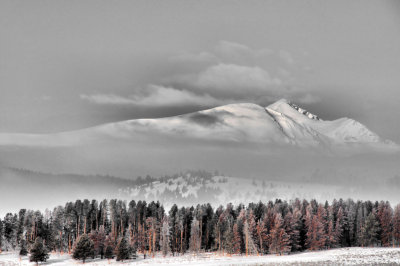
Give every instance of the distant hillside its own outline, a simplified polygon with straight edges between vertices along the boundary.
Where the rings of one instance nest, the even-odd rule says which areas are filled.
[[[53,206],[78,199],[92,198],[101,199],[105,198],[109,199],[116,198],[127,200],[159,201],[168,209],[172,203],[183,205],[196,205],[200,203],[211,203],[215,205],[225,204],[230,202],[235,204],[280,199],[289,200],[297,198],[316,199],[321,201],[330,200],[334,198],[348,198],[350,194],[355,199],[382,199],[398,203],[400,199],[398,192],[400,186],[399,175],[386,179],[368,179],[346,177],[338,173],[336,177],[327,178],[328,174],[322,171],[316,171],[308,175],[288,180],[278,178],[272,179],[256,179],[245,177],[235,177],[225,176],[217,172],[213,173],[205,171],[188,171],[172,175],[167,175],[155,178],[150,176],[140,177],[130,180],[112,176],[96,175],[59,174],[42,173],[21,169],[0,167],[0,202],[8,205],[0,208],[0,212],[7,210],[17,210],[22,207],[37,208],[49,207],[49,200]],[[345,177],[348,181],[344,182]]]
[[[203,172],[188,171],[188,172],[178,175],[164,177],[158,180],[149,183],[123,189],[120,195],[137,200],[155,201],[159,200],[167,209],[171,203],[176,203],[182,205],[194,205],[204,203],[211,203],[217,206],[225,204],[229,202],[234,204],[273,200],[277,199],[292,200],[296,198],[312,199],[316,199],[320,201],[331,200],[335,198],[348,198],[350,194],[355,199],[381,199],[383,194],[385,200],[389,200],[397,204],[400,200],[397,192],[400,187],[398,182],[399,178],[398,176],[385,180],[376,180],[376,182],[370,182],[359,180],[351,180],[345,183],[340,183],[332,179],[329,183],[325,179],[317,180],[321,173],[315,173],[311,177],[299,178],[298,180],[286,181],[277,179],[273,180],[251,179],[243,177],[231,177]],[[387,186],[381,186],[384,182]]]

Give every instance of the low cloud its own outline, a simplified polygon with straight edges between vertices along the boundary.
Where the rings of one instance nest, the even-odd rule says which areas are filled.
[[[83,100],[89,101],[89,102],[97,104],[114,105],[120,105],[135,104],[135,100],[125,97],[113,94],[95,94],[91,95],[81,94],[80,97]]]
[[[112,94],[80,95],[80,98],[96,104],[129,105],[143,106],[148,107],[158,107],[181,106],[195,105],[196,106],[213,106],[226,103],[226,101],[217,99],[205,93],[201,94],[196,94],[190,91],[176,89],[171,87],[167,87],[156,85],[150,85],[145,89],[141,89],[140,92],[135,95],[125,97]]]
[[[166,106],[189,105],[204,106],[217,105],[221,103],[221,101],[205,93],[201,94],[197,94],[193,92],[185,90],[179,90],[171,87],[167,87],[156,85],[149,86],[144,95],[139,95],[133,96],[134,101],[139,105],[152,106],[150,105],[161,106]]]

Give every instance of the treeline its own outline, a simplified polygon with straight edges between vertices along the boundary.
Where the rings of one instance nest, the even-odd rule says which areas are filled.
[[[393,209],[388,202],[380,202],[344,200],[334,200],[331,204],[297,199],[289,202],[279,200],[267,202],[252,203],[246,206],[229,204],[225,207],[221,206],[215,209],[209,204],[198,205],[194,207],[179,207],[174,204],[167,213],[159,202],[132,201],[128,203],[118,200],[89,201],[88,199],[74,201],[44,212],[22,209],[16,214],[8,213],[0,222],[0,246],[2,250],[30,250],[39,238],[47,250],[74,253],[78,253],[79,241],[86,243],[92,257],[110,257],[123,249],[153,256],[159,250],[165,255],[169,254],[174,256],[188,252],[215,251],[227,254],[283,254],[305,250],[318,250],[339,247],[362,246],[398,246],[400,242],[400,204]]]

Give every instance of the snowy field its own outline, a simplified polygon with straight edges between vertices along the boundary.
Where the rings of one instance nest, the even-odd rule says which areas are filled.
[[[305,252],[296,254],[281,256],[272,255],[260,256],[222,256],[215,253],[203,253],[199,255],[187,255],[175,257],[168,257],[164,258],[160,256],[153,258],[144,259],[140,254],[138,259],[121,262],[102,260],[88,260],[85,265],[186,265],[285,265],[400,265],[400,248],[362,248],[357,247],[353,248],[344,248],[313,252]],[[29,263],[28,258],[24,257],[20,260],[16,254],[3,252],[0,256],[0,265],[36,265],[33,263]],[[83,262],[74,261],[68,254],[59,255],[61,254],[52,253],[48,261],[42,265],[79,265]]]

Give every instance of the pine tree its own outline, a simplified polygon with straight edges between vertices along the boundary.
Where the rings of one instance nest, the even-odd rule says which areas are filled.
[[[291,251],[296,251],[300,249],[301,248],[300,241],[300,230],[302,229],[301,212],[299,209],[295,208],[292,212],[294,213],[290,212],[285,216],[284,221],[284,227],[286,232],[289,236],[290,237],[290,241]]]
[[[334,233],[335,239],[335,246],[340,246],[341,243],[340,242],[341,239],[344,234],[344,230],[346,225],[345,215],[342,207],[339,207],[336,217]]]
[[[200,234],[200,225],[198,220],[197,219],[193,219],[191,226],[190,241],[189,248],[190,246],[190,251],[194,252],[196,255],[200,250],[201,241]]]
[[[108,259],[109,260],[114,258],[114,248],[110,245],[112,244],[110,244],[106,246],[105,255],[104,255],[106,259]]]
[[[269,249],[271,253],[281,255],[291,250],[290,242],[290,238],[288,234],[285,231],[282,217],[280,213],[276,213],[274,221],[274,225],[271,231],[270,240],[270,245]]]
[[[235,255],[236,254],[240,254],[242,253],[242,249],[241,245],[242,241],[242,237],[240,233],[238,223],[235,223],[233,227],[233,233],[234,237],[233,239],[234,243],[233,247]]]
[[[3,240],[3,223],[1,219],[0,220],[0,253],[2,252]]]
[[[0,248],[11,250],[19,247],[22,256],[27,248],[32,246],[32,259],[41,252],[34,240],[41,242],[41,248],[55,251],[74,248],[74,253],[83,253],[83,240],[89,237],[93,244],[93,254],[90,242],[85,243],[89,246],[85,259],[106,253],[109,260],[119,250],[114,248],[121,242],[122,235],[128,244],[122,250],[133,256],[136,246],[145,252],[149,251],[154,254],[157,250],[165,256],[172,249],[183,254],[190,248],[190,251],[197,252],[202,249],[209,250],[213,249],[222,252],[241,254],[276,253],[280,254],[290,251],[301,250],[307,248],[311,250],[347,246],[400,245],[400,204],[393,209],[388,202],[379,202],[343,200],[335,201],[331,204],[319,205],[315,199],[310,202],[297,200],[290,203],[278,200],[267,204],[257,203],[250,203],[247,208],[241,204],[236,207],[229,204],[214,211],[209,204],[192,207],[184,207],[180,209],[175,205],[169,213],[171,217],[166,216],[163,208],[159,203],[131,202],[127,213],[125,203],[115,200],[110,203],[112,214],[107,214],[107,201],[103,201],[98,208],[95,200],[69,202],[63,207],[58,207],[52,212],[48,211],[44,212],[21,209],[18,214],[8,213],[4,219],[0,221]]]
[[[352,200],[350,199],[349,198],[345,204],[343,204],[343,219],[342,223],[343,233],[341,239],[341,245],[344,246],[355,246],[357,241],[356,231],[357,231],[356,225],[357,223],[356,219],[357,209],[357,204]]]
[[[223,236],[224,240],[224,248],[229,255],[231,255],[234,253],[235,253],[234,241],[234,237],[233,228],[230,224],[230,222],[229,222]]]
[[[20,248],[19,255],[21,256],[25,256],[29,253],[28,252],[26,245],[26,242],[23,238],[20,242]]]
[[[54,239],[57,241],[59,250],[61,252],[63,252],[63,232],[65,219],[64,218],[64,207],[63,209],[60,205],[59,207],[55,208],[53,212],[53,217],[54,217],[52,222],[53,226],[52,228],[53,230]]]
[[[248,216],[248,226],[250,235],[256,248],[256,252],[257,254],[258,255],[260,251],[259,242],[259,238],[257,232],[257,224],[255,220],[255,216],[253,210],[250,210]]]
[[[3,228],[5,246],[6,250],[14,250],[17,246],[17,235],[18,219],[16,214],[9,213],[8,212],[4,218],[3,223],[4,230]]]
[[[79,238],[74,249],[73,254],[73,258],[77,260],[82,260],[85,264],[85,260],[90,257],[94,257],[94,252],[95,252],[94,248],[94,244],[87,234],[82,234]]]
[[[375,211],[373,211],[366,217],[365,222],[365,223],[361,228],[360,237],[362,246],[371,246],[376,245],[378,241],[377,237],[380,229],[378,220],[376,218]]]
[[[155,255],[156,245],[157,233],[158,223],[156,217],[148,217],[146,220],[147,234],[147,238],[149,250],[149,256],[151,252],[152,254],[153,258]]]
[[[249,224],[246,219],[244,224],[243,231],[244,236],[245,240],[245,244],[246,256],[250,254],[258,254],[256,244],[255,246],[254,240],[249,228]]]
[[[309,250],[317,250],[322,249],[325,245],[326,239],[326,235],[324,227],[323,219],[324,215],[322,215],[323,211],[318,208],[321,213],[320,215],[312,215],[308,209],[307,212],[307,217],[306,221],[307,225],[307,230],[306,237],[307,235],[306,244],[307,245]]]
[[[18,212],[18,217],[17,234],[17,244],[18,242],[21,249],[21,241],[23,241],[24,235],[23,237],[24,229],[24,222],[26,211],[26,209],[20,209],[19,214]],[[26,245],[26,242],[25,243]]]
[[[178,226],[177,227],[178,219],[177,215],[178,211],[178,208],[176,204],[174,204],[171,208],[169,212],[169,216],[170,240],[170,248],[174,257],[176,251],[177,253],[178,251],[178,239],[179,241]]]
[[[393,218],[393,234],[394,240],[398,246],[399,244],[400,246],[400,204],[399,204],[395,206],[395,208]]]
[[[37,263],[46,261],[49,257],[48,251],[47,250],[43,244],[43,240],[40,237],[36,238],[35,242],[30,250],[30,259],[29,257],[30,262],[36,262],[36,265]]]
[[[116,248],[116,260],[118,261],[122,261],[130,258],[131,254],[131,250],[132,251],[127,240],[123,237],[122,237],[119,242]]]
[[[269,241],[268,234],[266,224],[264,219],[259,219],[259,220],[256,227],[257,233],[258,244],[261,255],[262,254],[266,253],[268,249],[267,250],[268,239]]]
[[[329,248],[335,247],[337,243],[338,239],[337,240],[336,235],[334,229],[333,221],[331,219],[328,224],[327,237],[326,242],[326,246]]]
[[[389,203],[387,202],[380,202],[378,208],[378,219],[380,224],[381,232],[381,241],[382,245],[386,247],[391,245],[392,243],[392,217],[393,215],[392,210]]]
[[[100,229],[95,231],[92,231],[89,235],[90,239],[91,239],[94,245],[94,250],[95,256],[100,255],[102,260],[104,255],[105,249],[105,244],[106,236],[104,231],[103,226],[100,226]]]
[[[169,235],[170,233],[170,229],[169,222],[166,216],[163,218],[161,231],[160,238],[160,246],[162,253],[164,257],[167,256],[170,251],[170,239]]]

